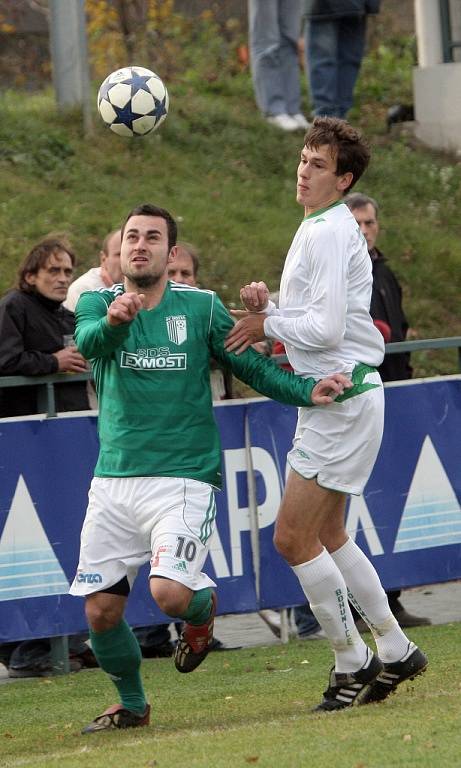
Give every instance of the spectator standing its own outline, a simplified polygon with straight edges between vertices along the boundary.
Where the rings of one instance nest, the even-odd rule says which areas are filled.
[[[10,291],[0,302],[0,376],[16,375],[33,376],[52,374],[57,372],[78,373],[86,372],[88,365],[74,344],[67,344],[73,335],[75,326],[74,314],[62,306],[71,281],[76,258],[67,245],[58,239],[48,237],[33,247],[20,268],[18,288]],[[38,386],[4,388],[1,393],[0,416],[4,417],[37,414]],[[56,405],[58,411],[85,410],[89,408],[85,382],[74,382],[70,379],[56,385]]]
[[[402,305],[402,289],[395,274],[388,265],[385,256],[375,245],[379,233],[378,204],[372,197],[358,193],[350,193],[344,200],[354,216],[366,240],[372,263],[373,282],[370,312],[375,324],[381,332],[386,343],[393,342],[405,341],[409,327]],[[413,376],[409,353],[385,354],[383,362],[378,369],[383,382],[409,379]],[[431,619],[410,614],[400,601],[401,590],[386,591],[391,610],[402,628],[431,624]],[[367,627],[361,618],[357,618],[356,624],[361,631],[367,631]]]
[[[70,285],[64,305],[70,311],[74,312],[78,300],[82,292],[97,290],[101,288],[106,288],[118,283],[122,283],[122,275],[120,265],[121,234],[120,229],[111,232],[105,237],[100,254],[100,265],[90,269],[74,281]]]
[[[258,107],[268,123],[282,130],[289,132],[308,129],[308,123],[301,111],[300,67],[298,57],[298,40],[301,29],[301,0],[248,0],[250,60],[255,96]]]
[[[75,264],[75,257],[67,244],[58,238],[49,237],[36,244],[27,256],[19,270],[18,288],[10,291],[0,302],[0,376],[14,375],[35,376],[56,373],[81,373],[87,370],[86,362],[73,344],[67,345],[75,330],[75,315],[63,307]],[[49,639],[40,639],[0,645],[0,658],[8,667],[10,677],[25,677],[46,675],[52,672]],[[0,417],[8,417],[38,413],[38,388],[34,386],[5,388],[0,391]],[[61,411],[85,410],[89,408],[85,382],[75,382],[71,378],[55,386],[56,410]],[[70,637],[71,667],[75,672],[83,666],[97,666],[94,657],[85,642],[85,636]]]
[[[367,15],[379,13],[380,0],[304,0],[305,24],[305,41],[306,71],[308,75],[313,114],[345,118],[353,103],[354,91],[365,49],[367,21]]]

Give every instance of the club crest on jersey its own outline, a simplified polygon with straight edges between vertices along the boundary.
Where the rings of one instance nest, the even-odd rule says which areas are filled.
[[[180,345],[186,341],[187,337],[187,326],[186,317],[182,314],[177,316],[170,316],[166,318],[167,329],[169,341],[178,345]]]

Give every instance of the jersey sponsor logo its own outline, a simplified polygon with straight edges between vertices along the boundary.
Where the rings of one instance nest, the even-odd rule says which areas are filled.
[[[187,323],[185,315],[179,315],[177,316],[172,316],[166,317],[166,321],[168,336],[169,340],[177,345],[180,345],[186,341],[187,337]]]
[[[77,582],[91,584],[102,583],[102,578],[101,574],[97,573],[91,573],[77,572]]]
[[[122,368],[129,368],[137,370],[186,370],[187,366],[187,353],[159,354],[157,349],[151,350],[138,350],[135,352],[122,351],[120,364]],[[151,355],[151,352],[158,353]]]

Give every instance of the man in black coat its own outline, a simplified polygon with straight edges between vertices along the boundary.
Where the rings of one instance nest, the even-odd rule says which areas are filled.
[[[19,270],[18,288],[11,291],[0,300],[0,376],[18,375],[37,376],[60,372],[81,373],[87,370],[86,362],[72,342],[75,324],[74,314],[62,306],[72,279],[75,257],[67,245],[55,238],[47,238],[32,248]],[[38,412],[37,400],[38,386],[9,387],[0,391],[0,417],[34,414]],[[69,375],[69,379],[55,387],[57,411],[84,410],[89,409],[86,382],[73,382]]]
[[[379,231],[378,214],[378,206],[375,199],[356,192],[348,194],[344,199],[354,216],[367,242],[368,250],[372,260],[373,284],[370,312],[375,324],[382,334],[385,342],[403,342],[406,338],[409,326],[402,305],[402,290],[395,274],[387,264],[387,260],[376,246]],[[408,379],[412,376],[409,353],[385,354],[383,362],[378,369],[383,382]],[[402,628],[429,624],[432,622],[428,618],[416,616],[408,613],[400,601],[401,590],[387,591],[390,608]],[[362,629],[361,618],[355,622]],[[362,627],[366,632],[366,624]]]
[[[62,306],[72,279],[75,258],[69,247],[61,240],[49,237],[34,246],[19,269],[18,286],[0,300],[0,376],[19,375],[32,377],[60,372],[71,374],[85,372],[87,368],[86,362],[73,343],[75,320],[74,314]],[[9,666],[9,676],[14,677],[38,676],[49,674],[52,670],[49,639],[41,639],[0,645],[0,660]],[[34,386],[0,388],[0,418],[34,414],[38,412],[38,387]],[[55,387],[56,406],[58,411],[89,410],[86,382],[75,382],[70,375],[67,380]],[[71,669],[77,670],[84,666],[96,666],[94,656],[84,641],[84,635],[70,637]]]

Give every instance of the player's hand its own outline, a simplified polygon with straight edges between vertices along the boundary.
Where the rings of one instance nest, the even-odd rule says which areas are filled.
[[[353,385],[352,383],[345,375],[337,373],[317,382],[311,394],[311,400],[314,405],[326,405],[332,403],[338,396],[343,394],[345,389],[350,389]]]
[[[259,312],[266,309],[269,299],[269,291],[266,284],[262,282],[253,282],[242,287],[240,291],[240,296],[242,303],[249,312]]]
[[[83,373],[88,370],[88,365],[86,361],[78,351],[76,346],[68,346],[52,354],[56,357],[58,364],[58,371],[62,372]]]
[[[134,292],[127,292],[117,297],[109,306],[107,314],[107,320],[110,325],[115,326],[132,321],[143,307],[145,295]]]
[[[224,347],[227,352],[234,352],[239,355],[256,342],[263,341],[266,337],[264,333],[264,321],[267,316],[264,314],[257,314],[246,311],[238,310],[231,310],[231,315],[239,320],[229,333],[225,341]]]

